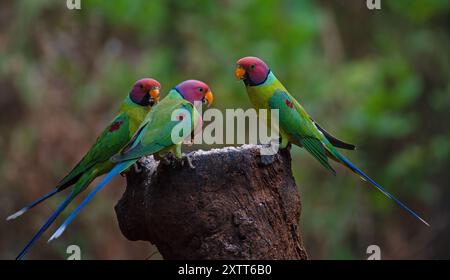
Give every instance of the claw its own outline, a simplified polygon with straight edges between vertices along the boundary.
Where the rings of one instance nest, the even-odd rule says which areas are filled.
[[[141,173],[143,169],[140,163],[138,162],[137,162],[133,165],[135,173]]]
[[[293,143],[289,142],[286,148],[289,152],[292,148],[292,144]]]
[[[192,163],[192,161],[189,155],[188,154],[184,154],[181,161],[181,165],[183,166],[185,161],[186,161],[191,169],[195,169],[195,167]]]

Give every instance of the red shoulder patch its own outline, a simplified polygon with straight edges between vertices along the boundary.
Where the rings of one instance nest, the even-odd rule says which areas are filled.
[[[293,104],[294,103],[290,102],[287,98],[285,102],[288,107],[292,109],[293,108]]]
[[[117,121],[112,124],[109,129],[109,132],[113,132],[117,130],[122,126],[123,122],[123,120],[119,120],[121,121]]]
[[[176,118],[179,122],[180,121],[184,120],[185,115],[183,114],[178,115]]]

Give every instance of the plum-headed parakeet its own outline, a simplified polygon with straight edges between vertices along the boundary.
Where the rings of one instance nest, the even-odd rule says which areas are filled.
[[[193,104],[197,102],[207,103],[209,107],[213,100],[213,95],[208,85],[200,81],[194,80],[188,80],[181,83],[171,90],[168,95],[152,108],[131,140],[121,152],[110,159],[117,164],[91,192],[55,232],[49,240],[50,241],[59,237],[79,212],[95,194],[115,176],[133,164],[141,157],[151,155],[161,158],[168,154],[172,154],[178,159],[182,159],[181,147],[183,140],[191,136],[191,134],[197,127],[202,125],[202,121],[201,116]],[[180,135],[174,131],[181,123],[188,124],[188,128]],[[188,156],[185,157],[191,167],[193,167]]]
[[[311,154],[328,170],[334,174],[336,173],[328,161],[329,158],[345,166],[365,180],[369,182],[387,196],[396,202],[405,210],[428,226],[430,225],[416,213],[388,192],[380,185],[364,173],[345,157],[337,151],[336,147],[353,150],[355,147],[336,138],[319,126],[307,113],[295,98],[291,95],[277,78],[264,61],[256,57],[245,57],[237,61],[235,72],[236,79],[243,80],[246,87],[247,93],[251,102],[256,109],[277,109],[279,117],[279,129],[281,140],[281,148],[285,148],[291,143],[303,147]]]
[[[114,155],[118,153],[130,140],[153,105],[159,101],[160,83],[153,79],[145,78],[137,81],[121,105],[117,115],[103,131],[91,148],[79,162],[56,186],[52,191],[7,218],[9,220],[16,218],[40,203],[63,190],[72,186],[72,190],[65,200],[61,203],[57,209],[26,245],[15,259],[21,259],[36,241],[75,197],[81,192],[86,189],[91,182],[97,177],[110,171],[116,165],[109,159]]]

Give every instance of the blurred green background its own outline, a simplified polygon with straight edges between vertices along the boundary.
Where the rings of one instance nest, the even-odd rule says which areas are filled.
[[[348,171],[336,165],[338,176],[333,177],[302,149],[293,148],[293,171],[302,196],[302,227],[306,247],[312,259],[367,259],[366,248],[372,244],[379,245],[384,259],[450,258],[449,173],[450,135],[449,126],[450,92],[448,80],[450,72],[449,57],[450,2],[446,0],[381,0],[382,10],[368,10],[365,0],[327,1],[249,1],[235,0],[207,1],[81,0],[82,10],[68,10],[65,1],[34,0],[2,1],[0,5],[0,213],[3,218],[45,193],[81,158],[113,115],[136,79],[148,76],[156,78],[163,84],[163,93],[182,80],[192,78],[205,80],[215,92],[215,108],[250,108],[243,85],[233,78],[234,62],[242,56],[253,55],[263,58],[290,91],[323,127],[344,140],[357,144],[357,152],[344,152],[360,167],[426,218],[433,226],[427,228],[409,216],[391,201]],[[103,191],[78,217],[61,239],[48,245],[49,231],[29,253],[28,258],[67,258],[66,247],[72,243],[81,246],[82,259],[146,259],[156,250],[147,242],[129,242],[120,234],[113,207],[124,191],[125,179],[116,177],[114,184]],[[13,259],[26,242],[57,206],[63,196],[59,196],[15,221],[0,221],[0,258]],[[156,254],[150,258],[162,258]]]

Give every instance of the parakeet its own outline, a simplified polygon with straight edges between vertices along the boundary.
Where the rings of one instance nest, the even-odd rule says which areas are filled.
[[[79,212],[95,194],[115,176],[133,164],[140,158],[144,156],[153,155],[158,158],[165,159],[165,155],[172,154],[177,158],[183,160],[181,150],[181,146],[184,139],[191,136],[191,134],[202,122],[201,116],[195,107],[193,102],[200,102],[205,103],[209,106],[213,100],[213,95],[207,84],[196,80],[188,80],[179,84],[169,92],[167,96],[160,102],[152,108],[151,112],[147,115],[130,142],[125,147],[121,152],[110,159],[117,164],[91,192],[55,232],[49,240],[49,242],[59,237]],[[187,125],[187,130],[180,134],[172,132],[183,122]],[[188,156],[184,156],[191,167],[193,167]]]
[[[388,192],[381,186],[355,166],[352,162],[338,152],[337,148],[342,148],[351,150],[356,149],[354,145],[346,143],[333,136],[318,125],[307,113],[295,98],[291,95],[277,78],[264,61],[256,57],[245,57],[238,60],[235,70],[235,75],[238,80],[243,80],[248,95],[251,102],[256,109],[278,109],[279,117],[279,129],[281,140],[280,148],[285,148],[291,143],[303,147],[311,154],[329,171],[333,174],[337,174],[328,161],[329,158],[345,166],[358,175],[364,180],[368,181],[385,195],[393,200],[409,213],[416,218],[428,226],[430,225],[416,213]]]
[[[120,151],[128,143],[151,108],[155,104],[159,101],[160,83],[153,79],[145,78],[136,81],[133,87],[122,103],[117,115],[104,130],[91,148],[79,162],[56,186],[52,191],[15,213],[9,216],[7,220],[15,219],[35,206],[63,190],[72,186],[71,192],[47,221],[32,238],[19,254],[16,259],[20,259],[24,256],[34,243],[54,221],[58,216],[77,195],[88,187],[89,184],[97,177],[110,171],[116,165],[109,159],[114,155]]]

